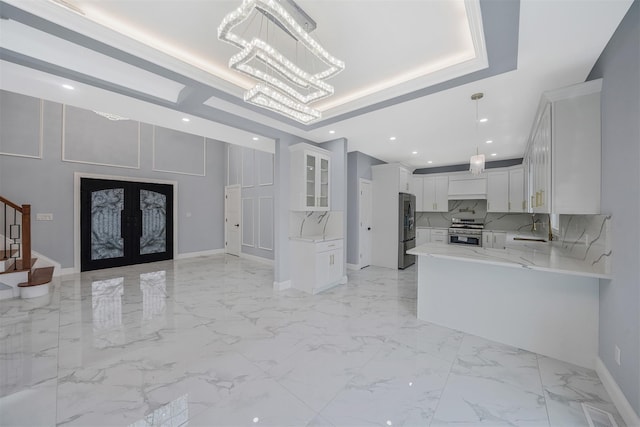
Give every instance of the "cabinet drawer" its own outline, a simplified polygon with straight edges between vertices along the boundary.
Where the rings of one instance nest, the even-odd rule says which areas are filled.
[[[326,251],[338,249],[343,247],[343,239],[339,239],[337,240],[333,240],[324,242],[320,242],[316,243],[316,252],[324,252]]]
[[[432,238],[437,236],[438,237],[446,237],[448,233],[448,230],[442,229],[433,229],[432,228],[431,233]]]

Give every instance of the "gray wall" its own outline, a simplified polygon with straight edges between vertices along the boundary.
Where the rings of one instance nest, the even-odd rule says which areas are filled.
[[[140,125],[140,168],[135,169],[62,161],[62,104],[45,101],[43,109],[43,127],[44,143],[42,159],[0,155],[0,194],[19,204],[31,203],[33,216],[32,227],[33,249],[58,262],[65,268],[74,266],[74,172],[141,178],[177,181],[178,208],[176,221],[178,234],[176,245],[178,254],[223,249],[224,231],[223,225],[224,217],[225,143],[206,139],[206,176],[188,175],[153,171],[153,126],[145,124]],[[36,213],[53,213],[54,221],[35,221]],[[156,159],[167,165],[169,160],[159,152],[155,152]],[[202,169],[202,162],[197,168]]]
[[[372,178],[371,166],[386,163],[358,151],[354,151],[347,154],[348,162],[347,203],[347,224],[346,228],[347,244],[347,263],[357,265],[359,264],[359,199],[358,195],[360,178],[371,180]]]
[[[603,78],[602,101],[602,195],[601,204],[602,214],[612,214],[612,280],[600,280],[600,332],[599,355],[636,412],[640,414],[640,264],[640,180],[640,79],[640,2],[636,0],[633,4],[587,79]],[[621,349],[621,367],[614,362],[614,345]]]

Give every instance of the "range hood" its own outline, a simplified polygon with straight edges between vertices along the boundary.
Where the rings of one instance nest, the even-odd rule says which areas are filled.
[[[486,176],[478,177],[450,177],[448,191],[448,199],[451,200],[487,199],[487,181]]]

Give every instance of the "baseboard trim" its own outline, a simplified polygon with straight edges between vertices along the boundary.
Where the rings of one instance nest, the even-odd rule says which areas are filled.
[[[640,417],[638,416],[609,371],[599,356],[596,360],[596,372],[617,409],[628,427],[640,426]]]
[[[66,268],[62,268],[59,270],[54,270],[54,277],[70,275],[72,274],[79,273],[80,271],[73,267],[70,267]]]
[[[346,265],[348,270],[359,270],[361,269],[360,264],[351,264],[347,263]]]
[[[174,259],[178,260],[191,258],[205,256],[215,255],[224,253],[224,249],[216,249],[212,250],[202,251],[197,252],[181,253],[176,255]]]
[[[277,282],[273,281],[273,287],[275,291],[281,291],[292,288],[292,284],[291,280],[285,280],[287,281]]]
[[[263,263],[272,266],[274,265],[274,261],[270,259],[261,257],[254,255],[251,254],[241,253],[239,258],[242,258],[254,261]]]

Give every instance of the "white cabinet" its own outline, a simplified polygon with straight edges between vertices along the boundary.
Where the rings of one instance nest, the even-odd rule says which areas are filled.
[[[318,242],[291,240],[291,252],[292,266],[291,279],[294,288],[302,290],[306,292],[314,294],[343,282],[344,273],[343,244],[342,239],[328,241]]]
[[[546,92],[542,96],[525,156],[525,160],[528,170],[528,184],[530,208],[533,213],[575,214],[600,214],[601,178],[601,140],[600,93],[602,80],[598,79],[554,91]]]
[[[305,143],[301,143],[289,147],[291,152],[291,162],[290,166],[291,174],[291,190],[290,209],[294,211],[328,211],[330,208],[330,152]]]
[[[486,199],[487,195],[487,179],[485,174],[478,177],[466,172],[465,174],[457,174],[449,176],[448,191],[448,198],[458,200],[481,199]]]
[[[371,234],[372,242],[371,263],[375,266],[397,269],[399,248],[398,242],[399,212],[399,192],[409,192],[409,171],[403,166],[399,164],[382,164],[371,167],[372,175],[372,230]]]
[[[423,188],[422,211],[427,212],[448,212],[448,197],[449,177],[444,175],[439,176],[428,176],[423,179]]]
[[[430,228],[418,228],[416,231],[416,246],[427,243],[440,243],[444,244],[448,243],[448,229]]]
[[[430,229],[428,228],[417,228],[416,231],[416,246],[431,242],[430,241]]]
[[[430,243],[440,243],[444,244],[448,243],[448,230],[446,229],[435,229],[435,228],[430,230]]]
[[[506,243],[507,233],[498,231],[482,231],[482,246],[485,248],[501,249],[505,249]]]
[[[487,172],[487,212],[509,212],[509,172],[504,170],[500,171],[493,171]]]
[[[524,178],[525,174],[523,166],[518,166],[509,170],[509,208],[508,212],[518,212],[522,213],[527,211],[527,207],[525,195],[525,187]]]
[[[399,169],[399,192],[410,193],[411,193],[410,182],[410,174],[408,170],[401,167]]]
[[[521,212],[526,212],[526,205],[524,193],[524,170],[522,166],[518,166],[512,168],[488,171],[487,176],[487,212],[496,212],[505,213],[510,212],[514,213]]]
[[[423,207],[424,203],[424,193],[423,195],[424,187],[424,178],[420,176],[414,176],[416,175],[410,177],[410,188],[409,193],[416,195],[416,211],[421,212],[419,211],[424,211]]]

